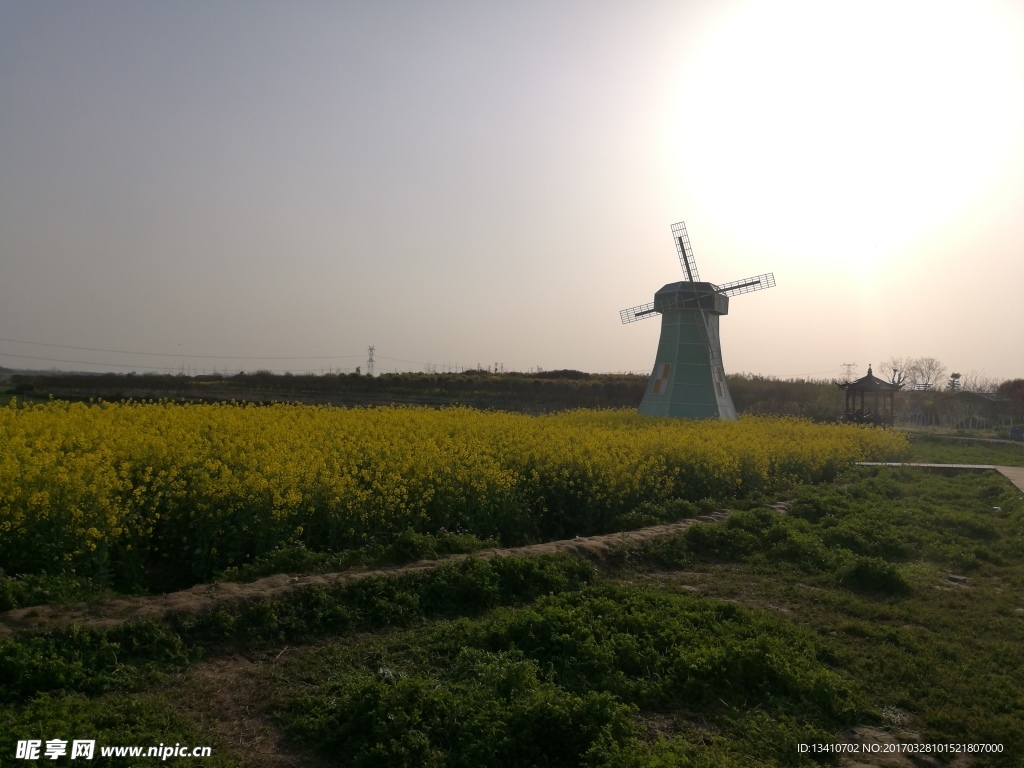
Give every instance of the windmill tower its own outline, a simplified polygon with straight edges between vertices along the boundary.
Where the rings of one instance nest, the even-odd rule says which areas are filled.
[[[666,285],[656,293],[653,302],[620,311],[623,324],[662,314],[662,327],[654,368],[638,411],[642,414],[696,419],[707,418],[736,419],[736,412],[725,378],[719,335],[719,317],[728,314],[729,297],[775,286],[774,275],[769,273],[720,285],[700,281],[684,223],[680,222],[671,226],[676,247],[685,277],[683,281]]]

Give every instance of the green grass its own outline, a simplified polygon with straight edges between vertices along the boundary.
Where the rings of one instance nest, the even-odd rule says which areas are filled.
[[[171,758],[165,761],[154,757],[137,759],[129,763],[125,757],[102,757],[100,746],[140,746],[146,748],[162,745],[212,746],[210,734],[176,710],[175,702],[165,695],[158,692],[144,695],[116,694],[93,698],[80,694],[59,694],[38,696],[22,707],[0,709],[0,730],[4,759],[3,765],[76,765],[80,763],[90,766],[123,768],[127,765],[147,766],[170,765],[201,765],[205,768],[233,768],[240,763],[213,747],[212,756],[200,760]],[[95,740],[96,747],[92,761],[78,758],[72,762],[67,756],[52,761],[48,759],[37,761],[14,760],[16,740],[42,740],[44,748],[48,739],[67,740],[68,754],[74,739]]]
[[[88,630],[75,627],[0,640],[0,754],[12,754],[16,738],[98,738],[109,744],[189,743],[214,745],[214,765],[245,765],[251,754],[222,740],[184,704],[192,667],[204,660],[267,659],[244,667],[263,682],[266,694],[251,702],[254,714],[282,728],[295,755],[317,754],[337,765],[721,767],[831,764],[824,757],[797,753],[796,744],[829,741],[854,724],[917,732],[925,742],[1000,743],[1004,753],[979,757],[974,766],[1024,765],[1024,502],[1019,491],[996,473],[949,473],[900,468],[861,467],[848,471],[832,484],[796,488],[787,515],[750,502],[722,523],[695,525],[683,533],[620,547],[604,560],[601,575],[588,563],[572,557],[479,559],[445,563],[434,571],[314,588],[203,616]],[[409,539],[409,547],[437,547],[437,543]]]
[[[796,743],[829,739],[830,730],[856,721],[857,709],[849,680],[827,668],[829,654],[813,635],[767,614],[698,598],[641,589],[606,586],[540,599],[530,606],[502,609],[480,619],[443,622],[415,632],[365,638],[357,644],[324,648],[290,667],[283,675],[302,683],[298,693],[288,699],[282,716],[291,737],[328,755],[345,754],[351,766],[508,766],[647,765],[652,756],[635,718],[638,712],[680,711],[713,718],[722,735],[702,757],[712,764],[728,764],[740,756],[748,766],[800,761]],[[687,739],[660,745],[661,759],[683,761],[700,745]]]
[[[328,635],[349,635],[417,625],[446,615],[473,615],[495,608],[580,589],[596,575],[591,564],[573,557],[545,558],[507,558],[490,561],[470,560],[444,563],[432,571],[366,579],[329,588],[314,587],[292,593],[287,600],[255,600],[237,611],[220,610],[200,617],[175,619],[168,622],[134,622],[107,629],[84,629],[76,626],[0,640],[0,754],[13,754],[16,739],[89,738],[105,745],[214,744],[215,760],[204,765],[238,765],[244,756],[220,758],[217,738],[175,707],[176,698],[164,694],[190,665],[204,658],[225,656],[279,642],[308,643]]]
[[[862,468],[848,474],[832,487],[802,488],[786,517],[763,508],[737,512],[725,523],[697,525],[682,534],[621,548],[613,559],[615,588],[593,587],[469,621],[440,624],[324,649],[298,663],[280,678],[280,717],[297,742],[329,753],[344,752],[357,767],[381,760],[398,765],[534,764],[534,747],[554,737],[527,727],[553,709],[561,713],[560,730],[581,736],[543,749],[553,765],[796,765],[810,760],[792,749],[798,742],[827,741],[846,725],[861,724],[920,731],[926,741],[998,742],[1006,750],[977,764],[1018,765],[1024,756],[1024,626],[1018,596],[1024,584],[1024,506],[1017,491],[998,475],[938,474],[912,469]],[[729,604],[678,593],[676,573],[699,574],[701,587]],[[639,725],[657,716],[668,720],[667,734],[651,740]],[[620,708],[588,706],[580,696],[610,692]],[[623,707],[631,708],[633,728],[627,728]],[[968,574],[966,585],[947,577]]]
[[[912,434],[910,440],[910,453],[901,460],[908,462],[986,464],[1009,466],[1024,466],[1024,444],[999,443],[922,434]]]
[[[787,517],[773,519],[761,514],[735,515],[724,524],[695,528],[674,539],[663,539],[618,555],[663,589],[675,589],[681,572],[712,596],[781,611],[821,637],[834,656],[836,669],[856,681],[868,723],[909,726],[926,740],[1002,743],[1006,753],[990,759],[991,764],[1018,765],[1024,762],[1024,586],[1024,503],[1018,490],[996,474],[961,473],[943,475],[915,469],[861,468],[842,478],[834,487],[802,488]]]
[[[418,533],[410,527],[398,534],[388,543],[337,552],[323,552],[311,550],[302,545],[284,545],[243,565],[227,569],[218,575],[218,581],[250,581],[261,577],[282,573],[324,573],[340,571],[356,566],[405,564],[423,559],[432,560],[447,555],[472,553],[487,548],[501,546],[497,538],[481,539],[470,533],[441,530],[435,533]]]

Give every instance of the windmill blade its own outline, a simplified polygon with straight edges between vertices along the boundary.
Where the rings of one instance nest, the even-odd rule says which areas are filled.
[[[684,222],[679,222],[671,226],[674,241],[686,279],[691,282],[698,282],[700,281]]]
[[[620,317],[623,324],[634,322],[648,318],[658,314],[658,311],[654,309],[654,303],[647,304],[634,307],[620,311]]]
[[[718,286],[719,293],[729,296],[737,295],[754,291],[770,288],[776,285],[773,273],[767,273],[761,275],[731,282]]]

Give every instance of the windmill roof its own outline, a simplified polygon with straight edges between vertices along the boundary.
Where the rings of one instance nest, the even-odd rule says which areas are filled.
[[[721,315],[728,314],[729,298],[718,292],[718,287],[714,284],[707,282],[700,282],[680,281],[663,286],[654,296],[654,308],[659,312],[705,310]]]

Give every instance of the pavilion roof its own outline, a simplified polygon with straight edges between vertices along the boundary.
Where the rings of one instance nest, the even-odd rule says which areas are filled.
[[[857,392],[894,392],[902,389],[903,384],[896,384],[880,379],[874,375],[870,366],[867,375],[859,379],[838,385],[842,390]]]

